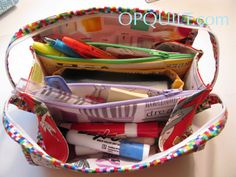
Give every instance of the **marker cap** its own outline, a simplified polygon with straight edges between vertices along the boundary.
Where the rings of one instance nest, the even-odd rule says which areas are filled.
[[[80,58],[81,58],[81,55],[80,55],[71,48],[65,44],[65,43],[60,40],[56,39],[55,42],[55,44],[53,46],[54,48],[67,55],[71,57]]]
[[[163,128],[164,127],[160,126],[158,122],[151,122],[143,124],[139,124],[138,123],[137,128],[138,137],[151,137],[155,138],[160,136],[159,135]]]
[[[65,56],[64,54],[59,51],[58,51],[52,47],[50,45],[39,42],[33,42],[32,47],[33,49],[37,51],[46,55],[50,55],[61,56]]]
[[[120,150],[120,154],[121,156],[137,160],[141,161],[146,158],[148,157],[150,149],[150,145],[144,144],[135,143],[126,141],[127,140],[123,140],[121,141]]]

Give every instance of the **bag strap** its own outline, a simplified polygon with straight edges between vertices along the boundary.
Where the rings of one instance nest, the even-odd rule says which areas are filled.
[[[211,93],[209,96],[209,104],[213,105],[216,104],[221,104],[221,108],[222,108],[221,112],[213,118],[211,119],[207,122],[200,128],[191,135],[179,143],[172,147],[147,159],[147,161],[152,162],[156,162],[153,164],[161,163],[161,164],[172,159],[176,157],[178,157],[191,152],[202,150],[202,149],[206,143],[208,141],[220,134],[221,132],[224,128],[227,120],[228,114],[228,113],[227,109],[222,101],[218,95],[216,94]]]
[[[42,136],[44,143],[44,151],[49,155],[63,162],[67,160],[69,153],[69,151],[67,143],[64,137],[54,121],[46,105],[43,103],[33,98],[29,95],[25,93],[21,92],[23,93],[17,93],[17,95],[13,95],[9,100],[4,110],[4,124],[15,124],[15,126],[10,126],[10,129],[16,132],[19,132],[19,136],[23,138],[28,140],[30,142],[27,144],[31,144],[34,146],[36,145],[28,135],[26,132],[24,132],[20,126],[12,121],[11,119],[7,120],[6,118],[9,117],[9,116],[5,110],[7,109],[9,103],[13,103],[21,109],[35,114],[38,120],[38,129],[40,133]],[[22,144],[19,140],[15,133],[13,133],[14,138],[13,139],[22,145],[22,147],[29,150],[26,145]],[[8,131],[7,132],[12,138],[12,134]],[[39,148],[40,151],[43,149]],[[11,128],[15,127],[15,129]],[[36,147],[38,148],[38,144]]]
[[[150,12],[158,14],[161,14],[163,19],[168,19],[170,13],[162,12],[150,10],[128,9],[120,8],[112,8],[107,7],[103,8],[93,8],[85,10],[73,11],[59,14],[59,15],[49,17],[45,19],[37,21],[27,25],[19,30],[12,38],[11,42],[9,44],[5,54],[5,65],[8,77],[13,87],[17,86],[14,82],[9,69],[9,58],[10,52],[13,47],[19,43],[44,31],[60,25],[61,23],[66,22],[66,20],[70,19],[75,16],[80,16],[92,14],[103,13],[115,13],[119,14],[123,12],[130,12],[131,14],[137,12],[144,14]],[[213,49],[214,55],[215,65],[216,67],[214,77],[212,81],[209,85],[213,87],[216,81],[218,74],[218,58],[219,60],[218,44],[217,40],[215,36],[211,31],[208,26],[204,23],[202,19],[197,19],[189,16],[183,15],[181,16],[178,14],[171,13],[174,16],[182,17],[180,19],[181,26],[184,27],[195,29],[202,29],[206,30],[209,34]],[[201,22],[201,24],[198,23]]]

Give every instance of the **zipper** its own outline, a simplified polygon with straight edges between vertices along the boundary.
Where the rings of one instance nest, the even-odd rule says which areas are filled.
[[[178,60],[185,59],[185,58],[191,60],[194,56],[194,54],[188,54],[174,53],[162,51],[160,51],[152,49],[143,48],[131,46],[122,45],[118,44],[113,44],[97,42],[87,42],[87,43],[96,47],[109,47],[124,48],[134,50],[143,51],[153,56],[140,58],[124,59],[99,59],[95,58],[91,59],[78,58],[66,57],[56,56],[50,55],[46,55],[42,53],[36,51],[37,54],[43,56],[45,56],[49,58],[64,61],[74,62],[93,63],[114,64],[120,64],[139,63],[152,62],[157,61],[161,61],[170,59],[174,59]]]
[[[97,42],[87,42],[87,43],[96,47],[102,46],[103,47],[111,47],[122,48],[134,50],[141,51],[145,52],[156,57],[160,57],[161,59],[178,58],[190,58],[194,56],[194,54],[190,54],[174,53],[170,52],[160,51],[153,49],[143,48],[139,47],[129,46],[117,44],[113,44]],[[143,58],[147,58],[149,57],[145,57]],[[122,58],[121,60],[123,60]]]

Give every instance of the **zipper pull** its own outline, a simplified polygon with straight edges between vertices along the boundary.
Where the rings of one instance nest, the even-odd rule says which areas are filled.
[[[161,51],[151,50],[150,53],[151,55],[161,57],[163,59],[165,59],[169,58],[169,53],[167,52]]]

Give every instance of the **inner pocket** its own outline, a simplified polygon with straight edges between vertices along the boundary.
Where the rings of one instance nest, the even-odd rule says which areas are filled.
[[[128,73],[108,72],[104,71],[88,70],[84,70],[66,69],[62,74],[62,76],[67,82],[72,83],[93,83],[114,84],[133,85],[137,85],[154,87],[163,90],[161,89],[166,89],[171,88],[172,83],[170,78],[166,76],[162,75],[158,75],[154,73],[149,73],[145,74],[139,73]]]

